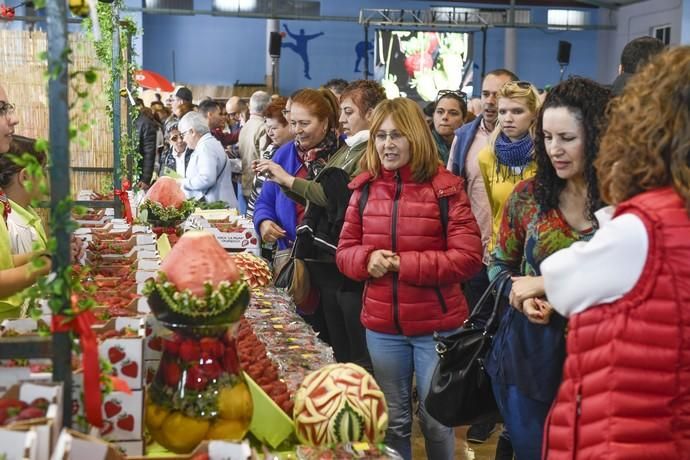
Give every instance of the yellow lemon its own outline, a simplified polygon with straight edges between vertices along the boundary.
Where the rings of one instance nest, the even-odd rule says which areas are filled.
[[[145,409],[145,421],[146,425],[149,430],[157,430],[162,424],[164,420],[170,413],[167,409],[150,401],[147,401]]]
[[[231,420],[217,419],[211,426],[206,436],[206,439],[227,440],[242,440],[247,433],[250,423],[236,420]]]
[[[168,449],[177,453],[187,453],[191,451],[205,438],[210,426],[210,421],[205,419],[188,417],[179,412],[172,412],[164,421],[161,427],[161,444]]]
[[[253,413],[253,405],[250,392],[245,382],[241,381],[230,387],[226,387],[220,390],[218,398],[218,405],[220,417],[226,420],[250,421]]]

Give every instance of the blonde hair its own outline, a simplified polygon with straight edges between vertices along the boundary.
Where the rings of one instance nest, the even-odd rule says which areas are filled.
[[[397,98],[380,102],[373,111],[369,140],[365,154],[360,161],[360,170],[369,172],[373,177],[378,177],[382,166],[376,147],[375,136],[385,119],[390,116],[397,130],[408,140],[410,149],[410,166],[414,180],[419,183],[428,181],[437,173],[438,167],[441,163],[437,148],[421,109],[414,101],[404,98]]]
[[[535,116],[529,128],[529,134],[534,140],[536,129],[536,125],[539,109],[541,105],[541,100],[537,89],[531,83],[528,88],[523,87],[526,82],[516,81],[507,81],[499,91],[497,95],[497,101],[502,98],[514,100],[521,100],[529,111]],[[490,136],[489,144],[494,151],[496,140],[502,131],[500,116],[495,127]]]

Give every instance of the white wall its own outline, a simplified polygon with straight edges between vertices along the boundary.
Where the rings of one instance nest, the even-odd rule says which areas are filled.
[[[682,6],[683,0],[648,0],[642,2],[623,7],[612,13],[612,20],[617,26],[616,31],[600,32],[599,39],[599,46],[608,48],[608,53],[603,52],[599,60],[599,81],[606,82],[612,82],[616,76],[622,50],[625,45],[634,38],[651,34],[654,26],[671,25],[671,32],[670,45],[676,45],[680,44],[682,17]],[[607,15],[603,10],[600,14]]]

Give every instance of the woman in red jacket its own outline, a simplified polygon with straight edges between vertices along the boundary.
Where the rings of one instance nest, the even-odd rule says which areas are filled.
[[[420,403],[419,412],[428,458],[435,460],[454,459],[454,430],[442,425],[429,416],[423,404],[437,360],[432,333],[450,334],[459,328],[468,314],[467,305],[460,288],[460,282],[469,279],[481,269],[482,250],[479,230],[470,208],[461,179],[448,172],[441,163],[430,131],[418,106],[410,99],[399,98],[381,102],[374,111],[367,150],[359,165],[363,172],[349,184],[354,191],[347,210],[336,256],[338,267],[350,279],[366,282],[361,319],[366,329],[367,346],[372,360],[376,379],[386,396],[390,421],[385,441],[406,459],[411,459],[410,437],[412,422],[412,380],[415,373]]]
[[[570,317],[563,380],[546,424],[543,458],[550,460],[571,459],[690,459],[690,207],[690,47],[685,46],[660,54],[630,79],[622,95],[612,102],[609,122],[596,163],[602,197],[616,207],[613,219],[603,225],[588,243],[577,243],[547,258],[541,265],[547,299],[560,314]]]

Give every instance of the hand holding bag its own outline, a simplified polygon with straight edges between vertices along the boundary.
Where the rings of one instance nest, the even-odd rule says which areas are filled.
[[[469,425],[497,420],[500,416],[494,397],[489,377],[484,369],[484,361],[490,352],[493,336],[498,326],[498,312],[503,298],[501,294],[506,284],[510,279],[510,272],[501,272],[492,282],[474,307],[470,316],[458,332],[448,337],[434,336],[439,361],[434,371],[429,392],[425,400],[425,407],[428,413],[439,422],[447,426]],[[477,320],[483,307],[489,302],[495,292],[492,313],[483,328]]]

